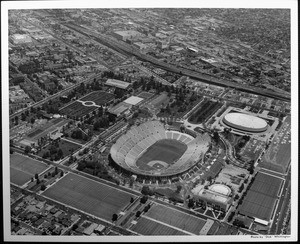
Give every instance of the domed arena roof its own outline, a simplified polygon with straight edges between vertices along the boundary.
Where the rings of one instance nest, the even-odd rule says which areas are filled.
[[[234,112],[232,113],[228,113],[228,114],[224,116],[223,121],[225,124],[233,128],[245,131],[252,132],[257,132],[255,133],[266,131],[268,127],[268,125],[266,121],[265,120],[255,116],[247,114]]]
[[[214,184],[210,186],[209,189],[214,192],[224,195],[229,196],[231,192],[231,189],[227,186],[223,184]]]

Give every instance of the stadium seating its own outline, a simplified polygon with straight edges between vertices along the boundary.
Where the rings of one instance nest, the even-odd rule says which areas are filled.
[[[148,121],[138,126],[134,126],[125,134],[121,136],[111,148],[110,152],[112,157],[115,162],[125,169],[139,174],[150,175],[157,175],[157,171],[153,170],[153,171],[142,170],[136,166],[136,161],[138,158],[145,150],[158,141],[164,139],[170,139],[177,140],[187,145],[187,149],[181,157],[169,167],[163,171],[160,171],[160,176],[169,176],[173,174],[183,172],[191,167],[200,160],[209,147],[210,140],[210,136],[206,134],[193,138],[190,134],[185,134],[178,131],[166,131],[164,125],[158,121]]]

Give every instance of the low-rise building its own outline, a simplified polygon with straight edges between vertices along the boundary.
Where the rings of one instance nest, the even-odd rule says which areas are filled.
[[[112,79],[108,79],[105,84],[105,85],[114,87],[126,90],[130,88],[131,87],[131,83],[125,82],[120,80]]]

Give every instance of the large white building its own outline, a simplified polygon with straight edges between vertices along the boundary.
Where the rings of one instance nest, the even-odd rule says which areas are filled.
[[[233,112],[234,113],[229,113],[224,116],[223,121],[227,126],[244,131],[251,132],[262,132],[267,130],[268,126],[267,122],[263,119],[252,115],[243,113]]]

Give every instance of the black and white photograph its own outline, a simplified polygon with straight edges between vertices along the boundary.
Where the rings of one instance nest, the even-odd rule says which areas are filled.
[[[217,1],[161,1],[114,1],[1,1],[1,51],[3,211],[4,241],[55,242],[227,242],[295,242],[298,237],[298,11],[297,0],[275,1]]]

